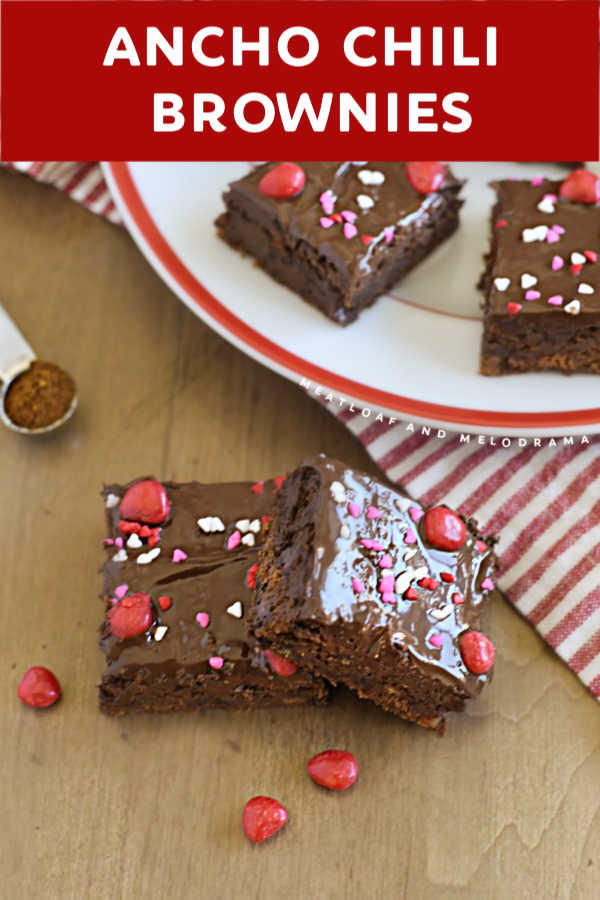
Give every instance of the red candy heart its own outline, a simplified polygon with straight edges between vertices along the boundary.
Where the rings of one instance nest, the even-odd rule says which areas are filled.
[[[457,550],[465,543],[467,532],[463,520],[455,513],[446,507],[438,506],[428,510],[424,519],[425,535],[430,544],[439,549],[452,551]]]
[[[490,670],[494,663],[496,651],[494,645],[487,636],[478,631],[470,630],[461,637],[460,642],[460,649],[463,660],[467,668],[474,674],[483,674]]]
[[[17,693],[22,702],[34,708],[45,708],[51,706],[59,699],[61,692],[59,682],[51,671],[44,667],[34,666],[26,671],[18,687]]]
[[[162,611],[166,611],[170,609],[172,605],[172,598],[168,596],[160,596],[157,601],[159,606]]]
[[[404,594],[404,598],[407,600],[418,600],[418,593],[413,587],[409,587]]]
[[[121,502],[120,511],[123,519],[141,522],[152,525],[156,525],[162,522],[168,517],[171,505],[165,489],[161,483],[155,480],[142,480],[131,485],[126,492]]]
[[[136,593],[124,597],[109,611],[108,616],[112,635],[121,638],[131,638],[142,634],[149,629],[153,621],[150,595],[142,593]]]
[[[358,777],[358,765],[354,756],[349,752],[338,750],[327,750],[313,757],[307,764],[307,771],[311,778],[318,784],[330,790],[340,791],[345,790],[355,783]]]
[[[303,170],[295,163],[285,162],[277,165],[264,175],[257,186],[262,195],[278,199],[288,199],[296,196],[303,190],[306,180],[306,176]]]
[[[597,175],[583,168],[573,170],[570,174],[562,183],[559,190],[560,197],[576,202],[588,204],[597,204],[600,200],[600,180]]]
[[[246,803],[243,813],[242,821],[245,834],[252,842],[261,842],[269,838],[283,827],[287,820],[287,811],[276,799],[264,796],[255,796]]]
[[[506,305],[506,310],[508,314],[512,316],[517,315],[521,311],[522,307],[521,303],[513,302],[508,302]]]
[[[438,190],[442,183],[446,174],[447,167],[438,162],[407,162],[405,168],[408,181],[419,194],[427,194]]]
[[[294,674],[298,668],[296,664],[288,660],[269,650],[265,650],[264,654],[267,659],[272,670],[281,677],[288,677]]]

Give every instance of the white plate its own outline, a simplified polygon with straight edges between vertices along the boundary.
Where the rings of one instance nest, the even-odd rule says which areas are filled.
[[[396,418],[484,434],[511,435],[559,435],[600,433],[599,377],[594,375],[528,374],[493,378],[477,375],[481,327],[477,283],[489,234],[489,213],[494,194],[487,185],[493,178],[546,176],[564,178],[565,169],[553,164],[481,163],[454,163],[454,172],[467,180],[460,230],[353,324],[342,329],[217,238],[213,222],[222,209],[221,194],[227,183],[248,171],[248,163],[162,163],[104,163],[104,173],[128,228],[151,264],[187,305],[228,340],[268,366],[298,382],[305,379],[353,402],[358,407],[381,411]]]

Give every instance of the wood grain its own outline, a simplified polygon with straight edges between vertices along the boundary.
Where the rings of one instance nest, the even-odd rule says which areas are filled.
[[[55,360],[76,376],[81,407],[68,430],[42,440],[25,439],[3,430],[0,437],[3,651],[1,655],[0,896],[16,900],[38,898],[224,898],[434,898],[490,900],[509,898],[597,898],[600,894],[600,709],[575,679],[519,617],[499,598],[486,623],[500,650],[495,681],[465,716],[452,719],[444,740],[406,725],[343,693],[330,708],[111,720],[99,715],[95,693],[103,662],[96,645],[102,512],[97,492],[104,479],[123,481],[148,471],[165,478],[212,480],[258,477],[285,472],[306,454],[322,450],[374,471],[366,454],[345,429],[292,384],[261,368],[213,334],[175,299],[143,260],[125,232],[87,213],[55,191],[13,174],[0,173],[0,245],[1,299],[42,358]],[[347,795],[331,796],[312,785],[304,773],[304,761],[327,746],[352,749],[361,764],[360,782]],[[253,848],[242,835],[240,819],[244,801],[259,791],[279,797],[290,810],[290,824],[272,843]],[[65,695],[58,707],[38,714],[17,702],[16,683],[31,664],[46,664],[59,674]]]

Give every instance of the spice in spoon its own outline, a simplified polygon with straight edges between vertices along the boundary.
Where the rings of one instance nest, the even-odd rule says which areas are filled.
[[[7,415],[15,425],[31,430],[48,427],[63,417],[69,409],[75,395],[75,384],[70,375],[52,363],[35,360],[28,369],[14,380],[6,394],[5,409]]]

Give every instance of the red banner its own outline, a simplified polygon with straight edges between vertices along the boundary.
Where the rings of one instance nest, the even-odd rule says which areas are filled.
[[[223,160],[243,158],[335,159],[345,156],[386,159],[439,159],[581,160],[598,158],[598,3],[537,0],[515,2],[345,2],[229,2],[161,0],[4,0],[2,7],[2,119],[1,154],[3,159],[68,159]]]

